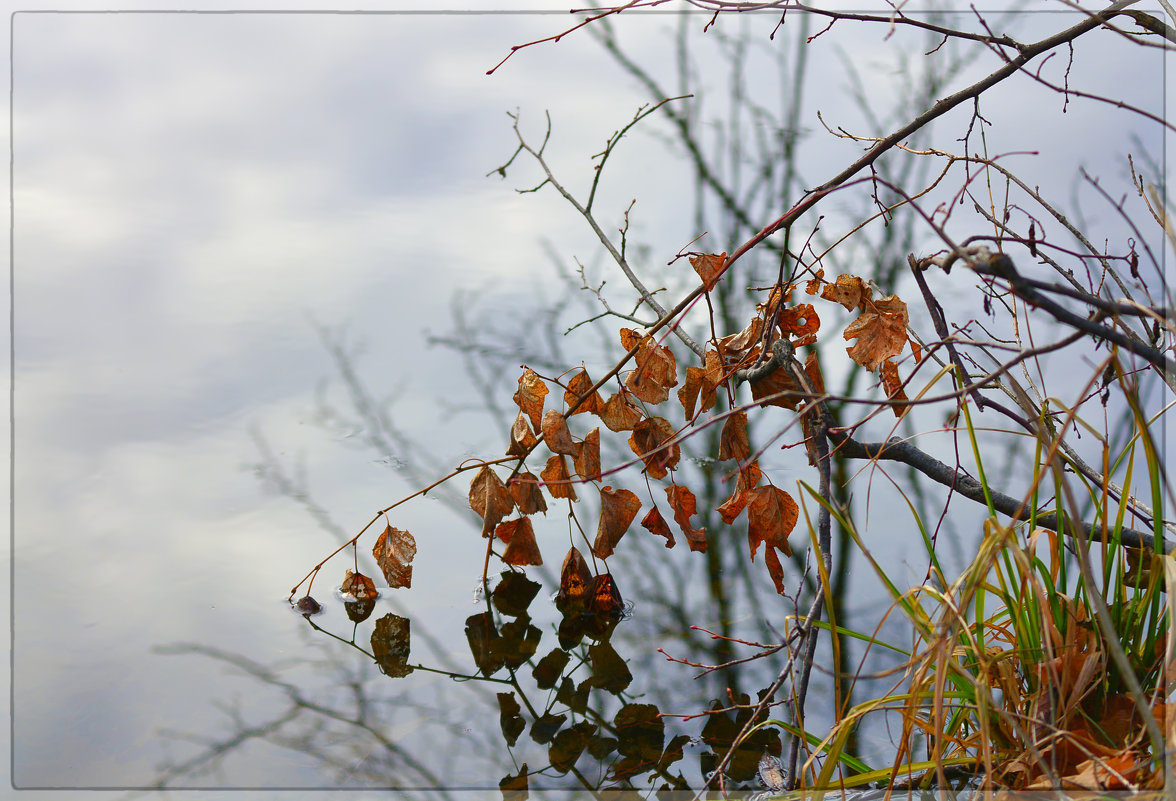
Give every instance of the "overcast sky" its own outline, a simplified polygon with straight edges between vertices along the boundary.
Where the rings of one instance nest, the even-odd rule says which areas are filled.
[[[401,393],[396,420],[418,436],[436,436],[445,458],[458,458],[499,439],[475,418],[464,427],[437,413],[447,403],[473,402],[456,356],[425,345],[423,331],[448,329],[455,290],[466,290],[505,315],[533,312],[535,293],[558,291],[541,243],[555,240],[586,261],[594,255],[590,235],[553,192],[521,196],[512,190],[539,183],[534,165],[520,162],[506,180],[488,176],[516,147],[507,112],[519,109],[528,135],[541,139],[545,110],[554,122],[551,164],[584,192],[592,154],[647,98],[585,35],[521,51],[493,77],[484,74],[516,44],[561,31],[568,19],[546,15],[18,14],[12,21],[15,239],[17,688],[18,762],[26,783],[44,785],[69,762],[67,785],[140,783],[159,759],[150,747],[158,721],[141,697],[154,692],[169,715],[195,717],[217,694],[184,684],[206,667],[176,668],[173,688],[148,681],[159,672],[149,648],[213,630],[230,641],[248,636],[279,652],[287,632],[260,634],[223,610],[273,602],[334,544],[301,510],[265,492],[247,467],[258,455],[252,432],[260,430],[286,464],[308,464],[308,479],[344,528],[355,529],[375,510],[414,488],[362,449],[347,449],[312,423],[316,388],[336,371],[315,327],[346,328],[351,341],[367,343],[361,367],[378,394]],[[612,170],[598,204],[615,223],[630,199],[638,197],[637,230],[665,261],[696,234],[670,202],[687,182],[652,136],[635,136]],[[461,553],[419,534],[418,579],[464,600],[482,565],[478,547]],[[1073,83],[1157,109],[1158,60],[1131,65],[1130,80],[1093,58],[1076,60]],[[986,112],[997,131],[1020,131],[1027,142],[1040,141],[1040,99],[1014,95]],[[1075,104],[1068,121],[1118,148],[1130,136],[1100,108]],[[1081,161],[1091,142],[1068,138],[1024,169],[1029,176]],[[403,511],[402,527],[424,532],[454,525],[457,518],[427,500]],[[634,50],[655,53],[663,23],[644,19],[627,34]],[[888,46],[872,31],[856,54],[865,63]],[[888,72],[867,70],[867,90],[883,94]],[[257,10],[323,7],[308,3],[251,4]],[[831,51],[825,50],[827,80],[840,85]],[[454,605],[432,614],[463,618],[469,607]],[[513,8],[561,8],[545,1],[510,3]],[[814,184],[828,177],[817,157],[811,167]],[[1020,148],[1014,135],[1000,149]]]

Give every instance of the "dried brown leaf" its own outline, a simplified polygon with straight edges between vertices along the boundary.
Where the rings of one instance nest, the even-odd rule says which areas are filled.
[[[599,428],[594,428],[581,442],[577,443],[573,460],[573,465],[577,474],[584,480],[599,480],[601,476],[600,447],[600,433]]]
[[[563,456],[557,454],[549,459],[544,469],[540,475],[543,481],[553,498],[566,498],[576,502],[577,496],[568,471],[566,462]]]
[[[634,427],[644,416],[640,409],[628,400],[628,392],[623,388],[608,399],[599,415],[601,419],[610,430],[615,432],[626,431],[631,431]]]
[[[593,577],[581,553],[573,546],[565,557],[561,570],[560,588],[557,598],[557,607],[565,614],[585,610],[589,601],[588,590]]]
[[[906,304],[894,295],[890,295],[875,302],[867,304],[861,315],[846,328],[843,334],[845,340],[859,340],[846,350],[853,360],[873,373],[885,359],[898,356],[907,340],[906,328],[908,316]]]
[[[530,517],[523,517],[500,523],[496,529],[495,533],[498,538],[507,544],[501,560],[506,564],[517,566],[536,565],[542,565],[542,558],[535,537]]]
[[[629,372],[625,384],[636,397],[645,402],[655,404],[665,401],[669,396],[670,388],[677,385],[676,370],[676,362],[672,352],[666,347],[658,345],[652,336],[642,336],[629,329],[621,329],[621,341],[626,350],[638,349],[634,357],[635,369]]]
[[[520,412],[512,425],[510,433],[510,443],[506,452],[507,456],[524,456],[536,445],[537,440],[525,416]]]
[[[748,532],[751,557],[753,561],[760,542],[768,547],[780,550],[787,556],[792,556],[792,550],[788,540],[788,536],[797,523],[799,509],[796,503],[788,493],[771,485],[753,489],[748,506]]]
[[[641,502],[633,492],[625,489],[614,489],[610,486],[600,487],[601,509],[598,530],[592,549],[595,556],[605,559],[612,555],[618,542],[628,529],[641,506]]]
[[[655,504],[641,522],[642,526],[654,534],[666,538],[666,548],[672,548],[676,543],[673,533]]]
[[[514,501],[501,480],[489,466],[483,466],[476,475],[471,484],[468,497],[471,508],[483,519],[483,535],[487,536],[502,519],[511,513],[514,507]]]
[[[634,428],[629,443],[632,450],[642,459],[646,466],[645,470],[650,477],[657,479],[664,478],[669,470],[676,466],[680,458],[680,448],[677,443],[669,444],[675,436],[675,430],[669,422],[660,417],[653,417],[640,421]]]
[[[847,274],[840,274],[834,283],[827,283],[821,291],[821,298],[839,303],[849,311],[860,308],[866,303],[872,299],[872,290],[866,281],[859,277]]]
[[[565,405],[570,409],[583,397],[584,399],[573,411],[569,412],[568,416],[585,412],[598,414],[603,408],[604,402],[598,392],[593,392],[588,397],[588,393],[594,384],[584,369],[580,369],[568,383],[564,398]]]
[[[750,446],[747,431],[747,413],[741,410],[730,415],[725,422],[721,433],[718,459],[722,461],[733,459],[744,460],[750,455]]]
[[[806,338],[813,337],[820,327],[820,319],[813,305],[806,303],[783,309],[778,316],[778,323],[781,333],[797,340],[802,344],[807,344]]]
[[[901,379],[898,372],[897,364],[888,358],[881,364],[880,375],[883,386],[890,401],[892,410],[897,418],[901,418],[910,407],[904,403],[909,400],[903,388]]]
[[[390,588],[407,588],[411,586],[412,574],[411,562],[415,556],[417,548],[415,540],[409,532],[394,528],[389,525],[378,538],[373,549],[373,555]]]
[[[542,430],[545,442],[548,448],[554,453],[569,455],[574,455],[576,448],[564,416],[555,410],[548,410],[543,417]]]
[[[707,548],[705,529],[696,529],[690,524],[690,519],[696,512],[696,498],[692,491],[683,486],[674,485],[666,488],[668,501],[673,511],[675,520],[685,536],[691,551],[705,552]]]
[[[512,498],[521,514],[528,515],[547,511],[547,506],[541,490],[539,479],[529,472],[524,472],[510,479],[509,484],[509,490]]]
[[[689,257],[690,263],[701,279],[705,290],[710,291],[715,285],[721,274],[726,261],[727,255],[724,251],[721,255],[703,254]]]
[[[718,508],[721,518],[729,525],[737,518],[750,501],[752,492],[759,482],[763,475],[757,461],[740,468],[735,490],[730,497],[722,504]]]
[[[357,600],[376,599],[379,595],[372,579],[362,574],[347,570],[340,589],[343,594],[351,596]]]
[[[519,387],[513,397],[514,402],[529,416],[534,430],[540,430],[542,421],[544,400],[549,391],[546,385],[533,370],[527,367],[518,381]]]

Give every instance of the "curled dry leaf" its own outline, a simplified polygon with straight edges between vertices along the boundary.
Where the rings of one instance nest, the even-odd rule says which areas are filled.
[[[417,548],[415,540],[409,532],[394,528],[389,525],[378,538],[373,549],[373,555],[390,588],[410,588],[412,579],[412,561],[415,556]]]
[[[569,455],[575,455],[575,444],[572,439],[565,417],[555,410],[548,410],[543,417],[542,432],[548,448],[554,453]]]
[[[806,294],[810,295],[814,295],[821,291],[822,286],[826,283],[824,280],[824,271],[823,268],[818,270],[813,278],[806,282],[805,289]]]
[[[730,415],[725,422],[721,433],[718,459],[722,461],[736,459],[741,461],[750,455],[750,448],[747,430],[747,413],[741,410]]]
[[[652,417],[641,421],[634,428],[629,443],[632,450],[642,459],[646,466],[645,470],[650,477],[657,479],[664,478],[669,470],[676,466],[680,458],[680,446],[676,443],[670,444],[675,436],[675,430],[669,422],[660,417]]]
[[[885,359],[899,355],[907,339],[906,329],[908,320],[907,305],[895,295],[890,295],[875,302],[867,304],[861,315],[846,328],[843,334],[845,340],[859,340],[846,350],[853,360],[873,373]]]
[[[575,471],[579,477],[585,480],[599,480],[601,476],[600,449],[600,435],[599,428],[595,428],[580,442],[576,444],[573,464]]]
[[[372,579],[362,574],[354,572],[348,569],[340,589],[343,594],[348,595],[358,600],[376,599],[379,595]]]
[[[507,456],[525,456],[537,443],[537,438],[534,434],[525,416],[520,411],[512,425],[510,433],[510,443],[506,452]]]
[[[746,354],[760,341],[763,331],[763,320],[756,315],[744,329],[736,334],[726,336],[719,339],[719,346],[724,353],[737,358]]]
[[[508,545],[501,558],[504,563],[515,566],[542,565],[542,558],[538,548],[530,518],[524,517],[503,522],[498,525],[495,531],[496,536]]]
[[[765,486],[753,490],[748,505],[748,532],[751,557],[753,561],[760,542],[765,545],[765,561],[778,592],[784,594],[783,570],[775,551],[780,550],[787,556],[791,556],[792,550],[787,539],[797,522],[799,509],[796,503],[789,494],[773,486]]]
[[[674,513],[675,520],[685,536],[691,551],[705,552],[707,547],[705,529],[696,529],[690,524],[690,519],[696,512],[696,497],[688,488],[683,486],[674,485],[666,488],[666,492],[669,503]]]
[[[547,511],[547,506],[540,487],[539,479],[529,472],[524,472],[509,480],[509,490],[512,498],[521,514],[526,515]]]
[[[483,519],[483,535],[488,537],[496,525],[514,509],[514,501],[502,481],[489,466],[483,466],[476,475],[470,486],[468,497],[471,508]]]
[[[709,411],[716,404],[716,388],[722,381],[724,371],[721,359],[716,351],[707,351],[704,367],[687,367],[685,384],[677,393],[688,420],[693,420],[695,404],[699,402],[699,413]]]
[[[553,498],[566,498],[576,502],[577,496],[564,457],[557,454],[549,459],[540,476]]]
[[[644,416],[640,409],[633,404],[628,398],[628,392],[623,388],[606,401],[599,415],[601,419],[610,430],[615,432],[630,431]]]
[[[601,509],[598,530],[592,549],[595,556],[604,560],[612,555],[618,542],[628,529],[641,506],[641,502],[633,492],[625,489],[614,489],[610,486],[600,487]]]
[[[740,468],[735,490],[729,498],[722,504],[718,508],[721,518],[729,525],[737,518],[750,501],[752,492],[758,484],[762,476],[762,472],[757,462],[752,462]]]
[[[513,397],[514,402],[529,416],[534,430],[540,430],[542,421],[544,401],[549,391],[546,385],[533,370],[527,367],[518,381],[519,387]]]
[[[657,508],[655,504],[641,522],[641,525],[652,533],[666,538],[665,548],[672,548],[676,543],[672,531]]]
[[[585,611],[589,600],[588,589],[593,577],[581,553],[573,546],[565,557],[561,570],[560,588],[557,598],[557,606],[562,613],[567,614]]]
[[[809,344],[808,339],[815,341],[815,333],[820,329],[820,319],[813,305],[806,303],[783,309],[778,316],[780,332],[797,340],[797,344]]]
[[[891,402],[891,407],[896,417],[901,418],[910,407],[904,403],[909,400],[903,388],[901,379],[898,372],[897,364],[890,359],[886,359],[882,364],[880,370],[880,375],[884,389]]]
[[[564,402],[569,409],[568,416],[585,412],[597,414],[603,409],[604,403],[598,392],[588,393],[593,384],[586,371],[582,368],[572,377],[567,386],[564,397]]]
[[[872,299],[873,292],[868,283],[859,277],[847,274],[840,274],[834,283],[826,283],[821,292],[821,298],[839,303],[847,310],[851,311],[862,307]]]
[[[629,372],[625,384],[637,398],[648,403],[656,404],[665,401],[669,396],[670,388],[677,385],[676,370],[676,362],[672,352],[666,347],[658,345],[652,336],[643,336],[630,329],[624,328],[621,332],[621,342],[627,351],[637,348],[635,356],[635,369]]]
[[[712,290],[722,273],[726,260],[727,253],[724,251],[721,255],[707,254],[701,254],[689,257],[690,264],[702,280],[704,288],[708,292]]]

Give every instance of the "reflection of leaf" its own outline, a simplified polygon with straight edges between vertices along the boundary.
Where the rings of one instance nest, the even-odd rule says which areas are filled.
[[[704,774],[709,774],[716,767],[721,755],[732,752],[732,758],[727,769],[727,776],[734,781],[747,781],[756,776],[760,757],[765,751],[776,754],[780,753],[779,731],[771,727],[760,728],[745,738],[732,750],[733,744],[744,726],[751,718],[752,706],[748,694],[744,693],[733,699],[713,702],[702,731],[702,739],[711,751],[700,756],[700,766]],[[730,712],[721,711],[735,704],[740,711],[733,719]],[[767,718],[766,710],[757,715],[757,721]]]
[[[629,440],[630,448],[645,462],[647,474],[652,478],[658,479],[666,477],[668,470],[676,466],[680,458],[680,446],[676,443],[670,444],[662,450],[658,449],[675,438],[675,431],[672,425],[666,420],[660,417],[651,417],[637,423]]]
[[[859,317],[847,326],[843,333],[844,340],[859,340],[846,351],[853,360],[873,373],[885,359],[899,355],[907,340],[906,328],[908,319],[906,304],[893,294],[866,305]]]
[[[661,758],[664,739],[664,724],[655,705],[630,703],[620,709],[614,718],[614,726],[619,738],[618,749],[623,756],[632,757],[646,763],[655,763]]]
[[[519,618],[525,614],[529,605],[541,589],[541,584],[527,578],[522,572],[509,571],[503,571],[500,581],[491,594],[495,608],[505,615]]]
[[[684,746],[691,741],[691,737],[687,735],[682,734],[674,736],[668,744],[667,744],[658,764],[658,772],[667,770],[670,765],[684,757]],[[688,787],[682,787],[681,789],[688,789]]]
[[[393,678],[405,677],[414,671],[407,663],[410,652],[410,623],[409,619],[389,613],[376,621],[371,640],[373,654],[382,672]]]
[[[532,672],[538,687],[545,690],[555,687],[570,659],[569,654],[564,650],[556,648],[540,660]]]
[[[373,550],[373,555],[390,588],[407,588],[411,586],[412,574],[411,562],[415,556],[417,548],[415,540],[409,532],[394,528],[389,525],[376,541]]]
[[[512,691],[511,693],[496,693],[500,709],[500,726],[505,739],[508,746],[514,746],[519,736],[526,728],[526,722],[520,713],[521,708]]]
[[[556,700],[570,710],[579,714],[586,712],[590,686],[583,684],[577,687],[570,677],[564,677],[556,696]]]
[[[539,718],[532,724],[530,736],[537,743],[542,744],[546,744],[550,742],[552,738],[566,720],[567,716],[562,714],[558,715],[547,713]]]
[[[665,547],[670,549],[675,545],[675,541],[672,531],[662,516],[655,504],[641,522],[641,525],[652,533],[659,536],[665,537],[667,541]]]
[[[634,493],[626,489],[614,489],[610,486],[600,487],[601,509],[597,535],[592,550],[596,557],[605,559],[612,555],[617,544],[628,529],[641,506],[641,502]]]
[[[548,490],[554,498],[566,498],[576,502],[577,496],[569,474],[566,461],[562,455],[554,455],[548,461],[540,475]]]
[[[567,729],[561,731],[553,738],[549,753],[550,765],[559,773],[564,774],[573,767],[597,729],[596,725],[586,721],[582,721]]]
[[[373,597],[362,600],[344,601],[345,610],[349,619],[356,623],[362,623],[369,617],[374,610],[376,601]]]
[[[476,475],[470,486],[468,498],[471,507],[483,520],[483,532],[485,536],[490,536],[496,525],[514,509],[514,502],[500,478],[489,466],[483,466]]]
[[[541,630],[531,624],[529,618],[524,616],[504,624],[501,628],[501,636],[496,645],[506,667],[513,669],[517,668],[527,661],[536,653],[542,634]]]
[[[690,523],[690,517],[696,513],[696,499],[694,495],[687,487],[675,485],[665,488],[669,503],[674,513],[674,517],[686,538],[691,551],[705,552],[707,547],[705,529],[695,529]]]
[[[589,646],[589,654],[592,670],[591,684],[612,693],[619,693],[626,689],[632,681],[632,676],[625,661],[619,655],[608,641],[604,641]]]
[[[542,557],[539,551],[529,516],[500,523],[497,527],[495,533],[498,538],[508,544],[501,558],[505,564],[516,566],[537,565],[542,565]]]
[[[488,611],[468,617],[465,623],[465,631],[468,643],[476,665],[483,675],[489,677],[503,667],[504,661],[500,647],[500,635],[494,625],[493,618]]]
[[[565,404],[570,408],[576,401],[585,396],[592,387],[593,383],[585,370],[581,368],[568,383],[564,398]],[[604,403],[598,392],[594,392],[569,414],[578,414],[582,412],[599,413],[603,407]]]
[[[569,455],[574,455],[576,450],[565,417],[555,410],[548,410],[543,417],[542,430],[547,447],[554,453]]]
[[[521,765],[518,775],[508,775],[499,781],[499,786],[504,801],[525,801],[529,797],[528,778],[528,768],[525,762]]]
[[[549,391],[546,385],[533,370],[528,367],[518,381],[519,387],[512,399],[530,418],[533,428],[537,431],[541,428],[544,400]]]

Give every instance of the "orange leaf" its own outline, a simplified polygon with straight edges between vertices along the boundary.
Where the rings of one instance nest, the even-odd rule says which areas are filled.
[[[672,531],[662,516],[655,504],[641,522],[641,525],[652,533],[656,535],[665,537],[667,541],[665,547],[672,548],[676,543]]]
[[[539,485],[539,481],[532,473],[524,472],[509,480],[509,491],[520,513],[526,515],[547,511],[547,506]]]
[[[572,547],[566,556],[562,566],[559,592],[557,598],[557,607],[566,614],[576,611],[583,611],[588,603],[588,589],[593,577],[582,555],[576,548]]]
[[[505,564],[517,566],[536,565],[542,565],[542,558],[538,548],[530,518],[524,517],[504,522],[498,526],[495,533],[503,541],[508,544],[502,556],[502,560]]]
[[[572,378],[569,382],[564,397],[564,402],[570,409],[582,396],[586,398],[568,416],[584,412],[599,413],[603,407],[603,401],[598,392],[593,392],[590,397],[585,397],[593,384],[586,371],[582,368]]]
[[[782,364],[766,376],[757,381],[750,382],[753,399],[761,401],[763,406],[774,405],[795,411],[804,400],[798,393],[802,391],[793,378],[789,369]]]
[[[689,257],[690,263],[703,282],[704,289],[709,292],[714,286],[721,274],[726,261],[726,251],[720,255],[704,254]]]
[[[512,425],[510,433],[510,444],[506,452],[507,456],[524,456],[536,445],[537,439],[533,433],[526,417],[520,412]]]
[[[573,441],[564,416],[555,410],[548,410],[543,417],[542,430],[547,447],[554,453],[570,455],[575,454],[575,445]]]
[[[412,562],[417,550],[415,540],[409,532],[394,528],[389,525],[378,538],[373,549],[373,555],[390,588],[410,588],[412,579]]]
[[[825,394],[825,385],[817,354],[814,350],[806,359],[804,366],[804,370],[813,386],[814,391],[819,394]]]
[[[718,509],[723,520],[729,525],[737,518],[750,501],[752,492],[760,480],[762,474],[758,462],[753,462],[740,469],[735,491]]]
[[[601,419],[610,430],[616,432],[631,430],[643,417],[642,412],[627,399],[628,392],[623,388],[608,399],[599,415]]]
[[[775,548],[767,547],[765,550],[765,561],[769,574],[779,595],[785,594],[785,586],[783,582],[783,568]]]
[[[811,278],[806,284],[805,289],[806,294],[814,295],[821,290],[822,284],[826,283],[824,280],[824,269],[819,269],[812,280]]]
[[[744,460],[750,455],[750,448],[747,430],[747,414],[743,411],[737,411],[726,419],[721,433],[718,459],[722,461],[733,459]]]
[[[702,388],[702,379],[706,372],[704,368],[691,366],[686,368],[686,375],[684,384],[678,391],[678,398],[683,407],[687,421],[693,420],[695,415],[694,410],[699,394]]]
[[[657,345],[653,337],[647,335],[643,337],[630,329],[621,329],[621,344],[628,350],[638,347],[635,357],[636,368],[627,375],[626,385],[637,398],[648,403],[658,404],[668,399],[670,388],[677,385],[675,357],[668,348]]]
[[[748,531],[751,556],[753,561],[760,542],[764,543],[767,547],[781,550],[787,557],[793,554],[787,538],[797,523],[799,509],[796,503],[788,493],[770,485],[753,489],[748,506]]]
[[[488,536],[495,526],[514,509],[514,502],[503,483],[489,466],[483,466],[471,484],[468,497],[471,508],[483,519],[483,535]]]
[[[581,442],[576,443],[573,464],[576,472],[583,480],[597,480],[601,478],[600,448],[600,435],[599,428],[594,428]]]
[[[719,339],[719,345],[722,351],[733,355],[740,356],[746,353],[760,341],[763,331],[763,320],[756,315],[742,331]]]
[[[541,427],[544,400],[549,391],[546,385],[533,370],[527,367],[518,381],[519,387],[513,397],[514,402],[530,417],[533,428],[538,431]]]
[[[620,616],[624,608],[623,600],[612,576],[608,573],[595,576],[591,583],[589,612],[594,615],[605,615]]]
[[[601,514],[596,538],[591,551],[599,558],[605,559],[612,555],[618,542],[628,529],[641,506],[641,502],[633,492],[625,489],[614,489],[610,486],[600,487],[601,501]]]
[[[576,502],[577,496],[568,471],[566,462],[562,455],[555,455],[550,458],[540,476],[547,487],[553,498],[566,498]]]
[[[810,304],[801,304],[781,310],[778,318],[780,331],[784,334],[799,339],[814,335],[820,326],[820,319],[814,307]]]
[[[852,275],[840,274],[834,283],[827,283],[821,292],[821,298],[839,303],[850,311],[862,307],[872,299],[872,290],[864,280]]]
[[[646,466],[645,470],[650,477],[657,479],[664,478],[668,470],[676,466],[680,458],[680,448],[678,444],[671,444],[660,450],[663,445],[672,441],[675,435],[674,427],[662,417],[652,417],[641,421],[635,426],[629,441],[630,447],[644,462]]]
[[[872,372],[876,370],[883,360],[899,355],[907,339],[906,329],[908,317],[906,304],[894,295],[890,295],[873,303],[869,303],[861,315],[846,328],[843,334],[845,340],[858,339],[857,343],[847,349],[847,353],[856,362]]]
[[[691,551],[705,552],[707,547],[705,529],[694,529],[690,522],[690,517],[696,513],[696,497],[687,487],[674,485],[666,488],[669,503],[674,513],[674,517],[686,538]]]
[[[341,588],[342,593],[353,597],[357,600],[376,599],[379,595],[371,578],[347,569]]]
[[[901,379],[899,375],[896,363],[887,358],[881,365],[880,374],[882,382],[888,397],[891,401],[904,402],[909,400],[903,388]],[[892,403],[892,410],[897,418],[901,418],[910,407],[899,403]]]

